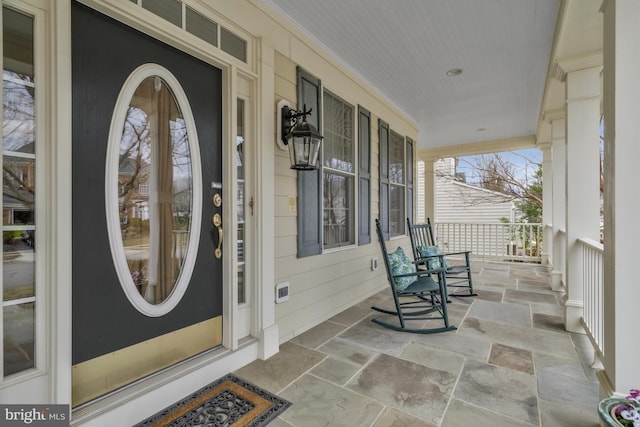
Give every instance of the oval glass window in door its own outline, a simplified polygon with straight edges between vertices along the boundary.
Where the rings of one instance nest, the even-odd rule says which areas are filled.
[[[200,227],[201,191],[200,171],[195,126],[187,100],[178,82],[166,69],[154,64],[148,64],[137,69],[126,82],[117,102],[111,128],[107,161],[107,212],[111,249],[119,279],[132,304],[147,316],[159,316],[169,312],[178,302],[186,289],[193,267]]]

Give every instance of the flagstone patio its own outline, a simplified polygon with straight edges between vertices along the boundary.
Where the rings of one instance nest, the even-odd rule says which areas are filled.
[[[494,427],[498,426],[599,427],[597,411],[599,385],[594,370],[590,366],[593,356],[586,336],[564,332],[560,295],[551,291],[549,270],[544,266],[513,263],[474,263],[474,285],[479,295],[473,298],[453,298],[449,308],[450,321],[459,328],[455,331],[432,335],[409,334],[386,329],[371,322],[371,318],[379,314],[369,309],[373,305],[393,305],[389,289],[377,294],[281,345],[279,353],[266,361],[257,361],[239,370],[235,374],[290,401],[294,404],[270,425],[283,426],[367,426],[384,427],[391,426]]]

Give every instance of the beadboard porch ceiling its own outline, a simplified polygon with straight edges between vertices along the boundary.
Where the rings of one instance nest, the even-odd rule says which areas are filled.
[[[336,56],[338,60],[381,91],[386,98],[415,121],[420,128],[418,149],[423,149],[534,135],[537,129],[543,101],[557,19],[562,0],[264,0]],[[462,75],[447,77],[447,70],[462,69]]]

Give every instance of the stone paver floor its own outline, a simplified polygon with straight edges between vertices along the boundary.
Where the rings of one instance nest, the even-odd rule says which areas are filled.
[[[391,331],[371,322],[371,317],[380,315],[369,308],[385,299],[392,305],[391,291],[386,290],[358,304],[282,345],[279,353],[266,361],[257,361],[239,370],[235,374],[292,402],[292,406],[270,424],[274,426],[343,426],[347,427],[366,426],[382,427],[395,426],[490,427],[505,426],[570,427],[599,427],[597,409],[599,384],[585,352],[586,336],[564,332],[559,295],[551,291],[549,271],[543,266],[509,263],[474,263],[474,286],[480,295],[472,298],[453,298],[449,308],[451,322],[459,328],[455,331],[431,335],[420,335]]]

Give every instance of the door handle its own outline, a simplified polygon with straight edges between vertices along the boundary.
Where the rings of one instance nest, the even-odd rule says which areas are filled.
[[[219,259],[222,255],[221,244],[222,246],[223,234],[222,221],[219,213],[215,213],[212,220],[213,221],[213,225],[217,228],[218,232],[218,244],[214,252],[215,257]]]

